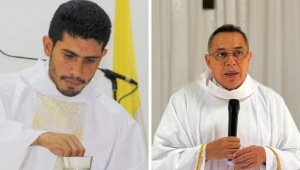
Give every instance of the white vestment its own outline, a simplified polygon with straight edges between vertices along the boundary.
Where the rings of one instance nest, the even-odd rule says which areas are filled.
[[[57,156],[44,147],[38,146],[29,146],[36,140],[38,136],[45,132],[72,133],[76,135],[83,145],[85,149],[85,156],[93,156],[92,170],[101,170],[105,169],[109,170],[132,169],[147,169],[147,158],[143,139],[138,125],[128,113],[119,104],[99,90],[93,78],[76,97],[67,97],[63,95],[57,90],[55,85],[50,79],[48,75],[49,62],[38,61],[34,66],[19,73],[6,74],[0,75],[0,170],[13,170],[13,167],[22,170],[47,170],[60,169]]]
[[[277,165],[276,156],[266,145],[275,150],[280,158],[282,170],[293,170],[300,169],[300,137],[299,132],[282,98],[275,92],[269,88],[262,85],[255,81],[248,74],[242,85],[237,89],[229,91],[214,84],[210,79],[213,76],[209,70],[200,76],[196,82],[187,85],[182,88],[171,97],[167,106],[155,135],[152,151],[152,170],[169,170],[173,169],[180,170],[192,170],[196,169],[200,146],[221,138],[228,136],[228,103],[229,99],[238,99],[240,102],[240,109],[238,119],[238,125],[237,136],[240,140],[241,146],[246,147],[252,145],[263,146],[266,152],[266,164],[252,169],[271,170],[277,170]],[[205,162],[206,156],[205,147],[201,157],[199,169],[204,170],[225,170],[227,164],[226,160],[209,160]]]

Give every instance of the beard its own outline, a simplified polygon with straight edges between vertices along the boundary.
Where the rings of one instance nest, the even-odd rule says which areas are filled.
[[[71,76],[65,76],[65,75],[58,77],[57,74],[56,67],[53,65],[52,60],[52,53],[50,56],[49,66],[49,70],[48,73],[50,78],[55,85],[58,91],[65,96],[69,97],[73,97],[81,93],[82,89],[88,84],[93,77],[93,76],[89,79],[87,83],[85,82],[87,81],[80,79],[82,78]],[[74,90],[76,89],[72,87],[68,87],[65,89],[59,86],[57,82],[58,81],[57,79],[61,80],[59,81],[66,80],[70,80],[75,81],[81,85],[81,84],[85,85],[80,89],[78,90]]]
[[[73,97],[79,94],[80,94],[80,93],[83,88],[77,91],[73,90],[75,89],[71,87],[69,87],[66,89],[62,89],[57,86],[56,87],[60,93],[64,95],[65,96],[69,97]]]

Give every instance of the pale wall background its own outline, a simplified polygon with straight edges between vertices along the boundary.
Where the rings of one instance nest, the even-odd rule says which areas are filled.
[[[53,15],[58,6],[68,0],[11,0],[7,1],[1,0],[0,3],[0,49],[8,54],[45,59],[42,43],[42,37],[48,34],[48,29]],[[148,2],[143,0],[130,0],[132,24],[135,52],[140,92],[141,106],[146,133],[148,130],[148,50]],[[8,58],[2,54],[0,54],[0,73],[6,73],[19,71],[31,66],[36,62],[34,61]],[[105,93],[111,96],[111,81],[105,78],[103,72],[97,71],[94,77],[99,85],[99,88]],[[92,0],[104,9],[108,14],[114,26],[115,6],[115,0]],[[105,68],[112,69],[113,53],[113,40],[114,36],[113,31],[109,42],[107,46],[108,52],[100,64],[100,68]]]
[[[300,9],[300,0],[215,0],[215,9],[211,10],[204,10],[202,7],[202,0],[153,0],[152,3],[152,137],[155,132],[159,123],[164,110],[171,95],[184,85],[195,80],[207,68],[204,57],[206,52],[208,38],[215,29],[223,24],[228,23],[239,25],[246,34],[250,44],[250,49],[253,53],[249,72],[252,78],[265,85],[273,89],[283,97],[299,129],[300,129]]]

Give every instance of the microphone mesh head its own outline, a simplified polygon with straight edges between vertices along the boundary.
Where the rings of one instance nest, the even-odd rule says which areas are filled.
[[[229,102],[228,106],[233,107],[239,107],[240,105],[239,104],[239,100],[235,99],[230,99]]]

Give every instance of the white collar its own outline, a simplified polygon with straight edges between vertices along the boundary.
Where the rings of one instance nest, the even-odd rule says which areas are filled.
[[[81,93],[73,97],[69,97],[65,96],[58,91],[55,84],[51,80],[48,75],[49,63],[49,59],[45,61],[39,60],[38,60],[34,66],[24,70],[21,73],[26,81],[35,89],[40,93],[44,95],[59,99],[68,102],[87,102],[92,100],[101,95],[101,93],[93,79],[82,89]]]
[[[220,98],[227,99],[242,99],[248,97],[253,94],[256,90],[259,84],[254,80],[251,78],[249,74],[247,74],[246,78],[240,87],[236,89],[229,91],[224,88],[220,87],[212,81],[211,80],[212,74],[210,70],[209,70],[200,75],[200,76],[197,81],[198,84],[203,88],[213,95]]]
[[[214,83],[214,84],[222,88],[225,88],[223,86],[219,84],[213,76],[209,79]]]

